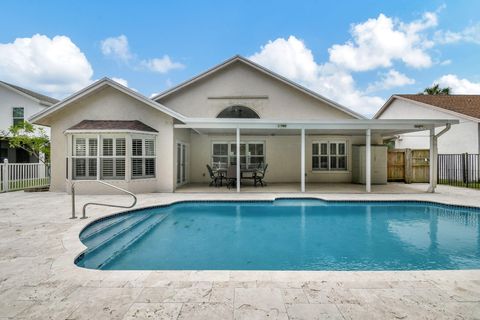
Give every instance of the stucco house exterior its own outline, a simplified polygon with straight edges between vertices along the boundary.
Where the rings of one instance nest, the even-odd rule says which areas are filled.
[[[102,79],[30,118],[35,123],[51,127],[52,162],[51,191],[68,191],[74,181],[103,180],[136,193],[171,192],[185,183],[210,183],[210,177],[206,166],[235,168],[238,177],[243,169],[268,164],[268,183],[286,182],[298,184],[298,191],[304,192],[309,183],[363,183],[369,193],[372,183],[386,183],[386,148],[381,145],[384,136],[449,126],[459,121],[448,119],[396,119],[392,120],[368,119],[345,107],[305,88],[241,56],[236,56],[150,99],[107,78]],[[77,186],[76,191],[84,193],[107,192],[100,185],[86,182]],[[241,191],[240,179],[236,180],[236,191]],[[433,174],[431,186],[435,183]]]
[[[438,152],[442,154],[459,154],[463,153],[476,154],[480,154],[480,95],[445,95],[399,94],[391,97],[377,113],[373,119],[397,119],[401,117],[412,119],[455,119],[459,121],[459,124],[454,126],[442,136],[438,143]],[[429,149],[429,131],[421,131],[423,132],[408,133],[396,135],[392,137],[395,142],[395,148],[402,149],[406,148],[415,149]]]
[[[40,112],[58,102],[58,100],[10,83],[0,81],[0,132],[7,131],[10,126],[25,120],[37,113]],[[9,147],[8,141],[4,140],[0,140],[0,161],[2,164],[5,158],[10,163],[21,163],[38,162],[38,160],[23,149],[14,149]],[[46,134],[49,134],[49,128],[45,127]]]

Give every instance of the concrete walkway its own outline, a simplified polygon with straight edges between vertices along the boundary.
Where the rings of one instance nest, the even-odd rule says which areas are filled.
[[[106,208],[91,208],[87,220],[69,220],[71,203],[68,195],[60,193],[35,193],[13,192],[0,195],[0,318],[29,319],[301,319],[480,319],[480,270],[460,271],[349,272],[257,271],[108,271],[88,270],[76,267],[72,261],[85,248],[78,238],[79,231],[93,219],[119,211]],[[464,205],[480,206],[480,191],[440,186],[437,194],[307,194],[326,199],[399,200],[404,199],[427,200]],[[260,193],[250,194],[196,194],[148,194],[139,196],[139,207],[185,199],[272,199],[283,194]],[[86,201],[111,201],[117,203],[129,203],[127,196],[78,196],[78,209]],[[282,195],[290,197],[303,195],[289,193]]]

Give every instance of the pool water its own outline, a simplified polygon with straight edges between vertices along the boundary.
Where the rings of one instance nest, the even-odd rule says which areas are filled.
[[[76,261],[78,266],[95,269],[116,270],[410,270],[475,269],[480,268],[480,238],[479,209],[450,206],[420,202],[332,202],[305,199],[283,200],[252,202],[185,202],[163,207],[144,209],[94,222],[81,232],[80,239],[88,248]]]

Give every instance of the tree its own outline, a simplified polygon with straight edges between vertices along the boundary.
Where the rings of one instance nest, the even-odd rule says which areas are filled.
[[[16,125],[12,125],[7,131],[2,131],[0,134],[0,140],[7,140],[11,148],[20,148],[35,156],[42,162],[47,165],[50,158],[50,141],[48,136],[43,128],[34,125],[26,121]]]
[[[440,88],[439,84],[435,84],[431,87],[428,87],[424,89],[423,94],[430,95],[450,95],[451,93],[451,89],[450,87]]]

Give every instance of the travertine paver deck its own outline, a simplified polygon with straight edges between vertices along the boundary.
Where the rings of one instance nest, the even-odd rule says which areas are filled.
[[[79,231],[91,220],[118,211],[106,208],[91,209],[88,220],[70,220],[70,196],[60,193],[15,193],[0,194],[0,318],[31,319],[333,319],[480,319],[480,270],[460,271],[356,272],[213,271],[103,271],[82,269],[75,266],[73,260],[84,248],[78,238]],[[440,186],[437,194],[306,194],[327,199],[411,199],[480,206],[480,191]],[[272,199],[282,194],[196,194],[148,194],[139,196],[139,206],[145,206],[185,199]],[[130,201],[127,196],[78,196],[78,207],[87,200],[113,201],[117,203]],[[424,186],[412,186],[412,190],[424,190]],[[285,196],[305,196],[290,193]]]

